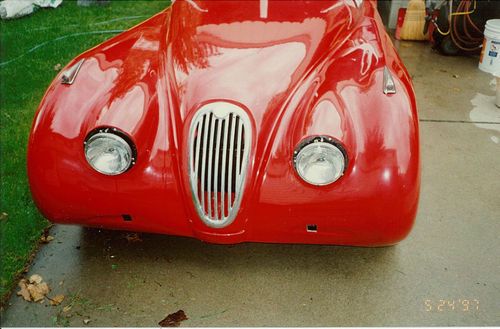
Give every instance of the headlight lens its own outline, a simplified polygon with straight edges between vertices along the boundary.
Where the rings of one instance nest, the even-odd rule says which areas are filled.
[[[344,173],[346,162],[346,158],[340,145],[334,142],[331,138],[320,136],[311,139],[300,145],[294,154],[294,163],[296,171],[301,178],[308,183],[319,186],[331,184],[340,178]]]
[[[118,175],[128,170],[135,162],[135,149],[132,143],[127,141],[124,134],[115,129],[101,129],[96,133],[89,136],[86,140],[84,150],[87,161],[96,171],[106,175]]]

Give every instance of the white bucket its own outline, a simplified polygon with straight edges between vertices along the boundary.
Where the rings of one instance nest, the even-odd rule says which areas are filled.
[[[484,40],[479,63],[479,69],[483,71],[491,74],[496,77],[500,77],[500,19],[492,19],[487,21],[485,28],[484,35]]]

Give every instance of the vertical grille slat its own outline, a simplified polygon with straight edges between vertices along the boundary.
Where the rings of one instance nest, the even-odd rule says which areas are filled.
[[[233,115],[231,122],[231,133],[230,142],[229,155],[228,180],[228,212],[231,212],[232,208],[232,193],[233,171],[234,149],[235,124],[235,119]]]
[[[195,148],[193,148],[194,156],[194,167],[193,165],[194,171],[191,172],[191,177],[193,177],[193,175],[198,175],[200,156],[200,143],[203,141],[199,138],[198,137],[195,144]],[[193,187],[194,191],[194,195],[199,196],[199,184],[195,184]],[[196,128],[199,134],[200,134],[203,123],[203,119],[199,121]]]
[[[217,135],[215,143],[216,143],[215,152],[215,156],[214,154],[215,159],[214,178],[214,217],[217,221],[219,218],[219,211],[218,194],[221,191],[219,183],[219,174],[220,148],[220,141],[223,119],[217,119]]]
[[[213,145],[214,141],[213,136],[214,136],[215,116],[212,114],[210,117],[210,124],[209,128],[210,130],[209,145],[206,151],[209,155],[208,154],[209,161],[208,159],[207,178],[208,185],[207,188],[208,213],[208,217],[212,217],[212,182],[213,174],[212,170],[213,158]]]
[[[188,161],[190,168],[190,184],[194,203],[200,219],[209,226],[219,228],[229,225],[234,219],[238,212],[243,193],[252,139],[250,118],[245,110],[234,104],[223,102],[216,102],[201,107],[191,121],[188,144],[189,146]]]
[[[201,151],[202,153],[201,174],[201,180],[200,184],[201,188],[201,206],[204,213],[205,211],[205,178],[206,156],[206,152],[208,144],[208,128],[209,120],[207,116],[205,116],[203,122],[204,120],[203,131],[203,147]],[[198,180],[196,180],[196,185],[198,184]],[[199,173],[197,173],[198,177]],[[193,184],[190,185],[193,186]]]
[[[238,178],[241,174],[241,156],[240,154],[242,143],[243,126],[241,121],[238,122],[237,139],[237,148],[236,157],[237,155],[236,164],[236,177]],[[239,179],[236,179],[236,190],[240,189],[239,188]]]
[[[222,159],[221,182],[221,195],[220,199],[221,205],[221,220],[226,216],[226,209],[225,207],[227,203],[225,202],[226,178],[226,162],[228,151],[228,140],[229,126],[230,114],[228,118],[224,119],[224,131],[222,147]]]

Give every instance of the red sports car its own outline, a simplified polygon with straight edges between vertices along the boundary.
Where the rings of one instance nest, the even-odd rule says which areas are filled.
[[[215,243],[264,242],[381,246],[395,244],[408,234],[413,224],[419,199],[420,171],[417,109],[410,77],[397,54],[376,10],[376,2],[367,0],[279,1],[270,0],[228,1],[176,0],[172,6],[148,20],[78,56],[55,78],[42,101],[33,123],[28,152],[28,172],[33,197],[40,211],[50,220],[57,223],[188,236]]]

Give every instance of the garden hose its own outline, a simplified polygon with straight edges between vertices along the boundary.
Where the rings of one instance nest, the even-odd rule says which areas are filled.
[[[448,31],[444,32],[441,30],[437,23],[433,22],[436,28],[436,31],[443,36],[450,35],[453,44],[459,49],[463,51],[470,52],[475,51],[480,49],[483,41],[483,33],[472,20],[470,15],[475,13],[477,8],[477,0],[460,0],[458,4],[456,12],[453,12],[453,0],[449,0],[449,5],[450,11],[448,17],[449,26]],[[462,22],[462,34],[459,30],[460,19]]]

